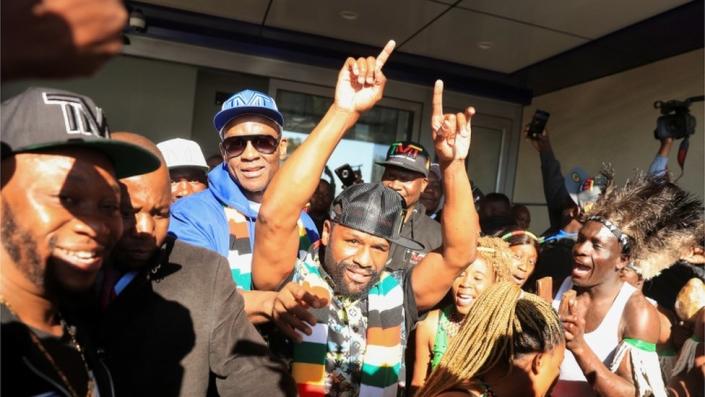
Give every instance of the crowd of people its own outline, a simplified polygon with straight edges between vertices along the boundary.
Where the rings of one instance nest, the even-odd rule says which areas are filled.
[[[530,232],[530,209],[499,192],[481,193],[471,182],[466,160],[472,155],[472,105],[458,113],[444,113],[442,80],[434,84],[431,114],[432,152],[413,140],[394,142],[378,165],[384,169],[380,182],[357,181],[335,195],[335,182],[326,164],[337,146],[359,119],[382,99],[387,81],[383,69],[396,44],[390,40],[376,57],[347,58],[339,72],[330,109],[293,153],[287,153],[284,119],[272,97],[251,89],[233,94],[214,116],[214,139],[219,141],[220,154],[206,158],[197,143],[180,137],[155,144],[138,131],[111,133],[102,109],[88,96],[52,88],[33,87],[2,103],[0,298],[2,366],[0,391],[5,395],[48,396],[222,395],[285,396],[656,396],[702,396],[704,391],[705,266],[703,203],[669,179],[667,157],[672,142],[665,139],[647,173],[637,173],[619,186],[609,166],[593,177],[575,167],[564,176],[546,132],[529,140],[539,154],[550,227],[540,235]],[[46,1],[46,7],[28,13],[19,1],[2,14],[17,17],[7,29],[23,30],[23,19],[47,28],[35,32],[36,37],[57,40],[42,12],[64,13],[84,41],[57,46],[43,58],[10,41],[3,28],[3,81],[26,77],[64,77],[92,72],[120,48],[119,28],[125,17],[118,2]],[[51,74],[41,67],[48,59],[60,62]],[[77,57],[85,61],[80,69],[71,68]],[[94,13],[103,24],[84,18]]]

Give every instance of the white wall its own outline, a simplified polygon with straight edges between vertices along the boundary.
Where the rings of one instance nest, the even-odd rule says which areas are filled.
[[[198,68],[192,66],[169,62],[120,55],[112,60],[92,78],[61,81],[21,81],[2,85],[2,96],[3,100],[16,94],[33,85],[65,89],[90,96],[105,113],[112,131],[128,131],[145,135],[156,142],[176,136],[187,138],[191,136],[195,91]]]
[[[577,164],[591,174],[597,174],[602,162],[611,162],[615,170],[617,179],[620,183],[630,176],[635,168],[646,170],[654,157],[659,146],[653,135],[659,111],[653,108],[653,102],[657,100],[683,99],[703,94],[704,80],[704,51],[701,49],[627,71],[588,82],[534,98],[532,105],[524,108],[524,124],[528,123],[536,108],[550,111],[551,117],[547,126],[556,156],[560,160],[564,173]],[[545,203],[543,192],[538,155],[528,141],[521,142],[518,158],[513,201],[533,203]],[[690,140],[690,148],[685,166],[685,174],[678,183],[685,189],[694,193],[702,199],[704,195],[704,132],[705,120],[702,102],[691,105],[691,114],[697,118],[696,133]],[[533,231],[541,232],[549,225],[545,207],[531,206]],[[674,177],[680,172],[676,159],[678,141],[675,145],[670,156],[669,169]]]

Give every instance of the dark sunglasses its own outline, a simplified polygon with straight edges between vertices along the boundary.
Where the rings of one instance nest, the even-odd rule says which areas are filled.
[[[248,142],[251,142],[256,151],[263,154],[271,154],[275,152],[279,143],[280,139],[267,135],[248,135],[244,136],[235,136],[224,139],[221,145],[229,158],[241,155],[246,149]]]

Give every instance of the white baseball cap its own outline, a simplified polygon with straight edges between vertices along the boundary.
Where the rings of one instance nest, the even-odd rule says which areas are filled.
[[[209,169],[201,149],[197,142],[180,138],[175,138],[158,143],[157,146],[161,152],[166,162],[168,168],[185,167],[193,167],[202,168],[205,172]]]

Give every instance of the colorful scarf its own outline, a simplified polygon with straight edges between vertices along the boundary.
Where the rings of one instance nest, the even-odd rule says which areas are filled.
[[[383,396],[396,396],[402,359],[401,330],[403,319],[403,290],[395,278],[389,272],[383,272],[380,279],[368,292],[368,323],[366,333],[366,347],[363,359],[360,391],[359,395],[364,397]],[[328,352],[328,333],[330,313],[329,307],[313,311],[318,321],[312,328],[312,335],[301,334],[303,341],[294,345],[292,374],[297,383],[299,395],[303,397],[326,395],[326,360]],[[320,270],[320,265],[308,259],[297,264],[298,277],[307,288],[329,297],[334,296],[332,289],[322,276]]]
[[[255,219],[250,219],[233,208],[228,207],[224,207],[225,216],[228,223],[229,235],[229,243],[228,260],[231,271],[232,278],[236,282],[237,288],[248,291],[252,289],[252,257],[254,241],[253,236]],[[299,254],[307,252],[313,242],[300,218],[297,223],[299,234]]]

